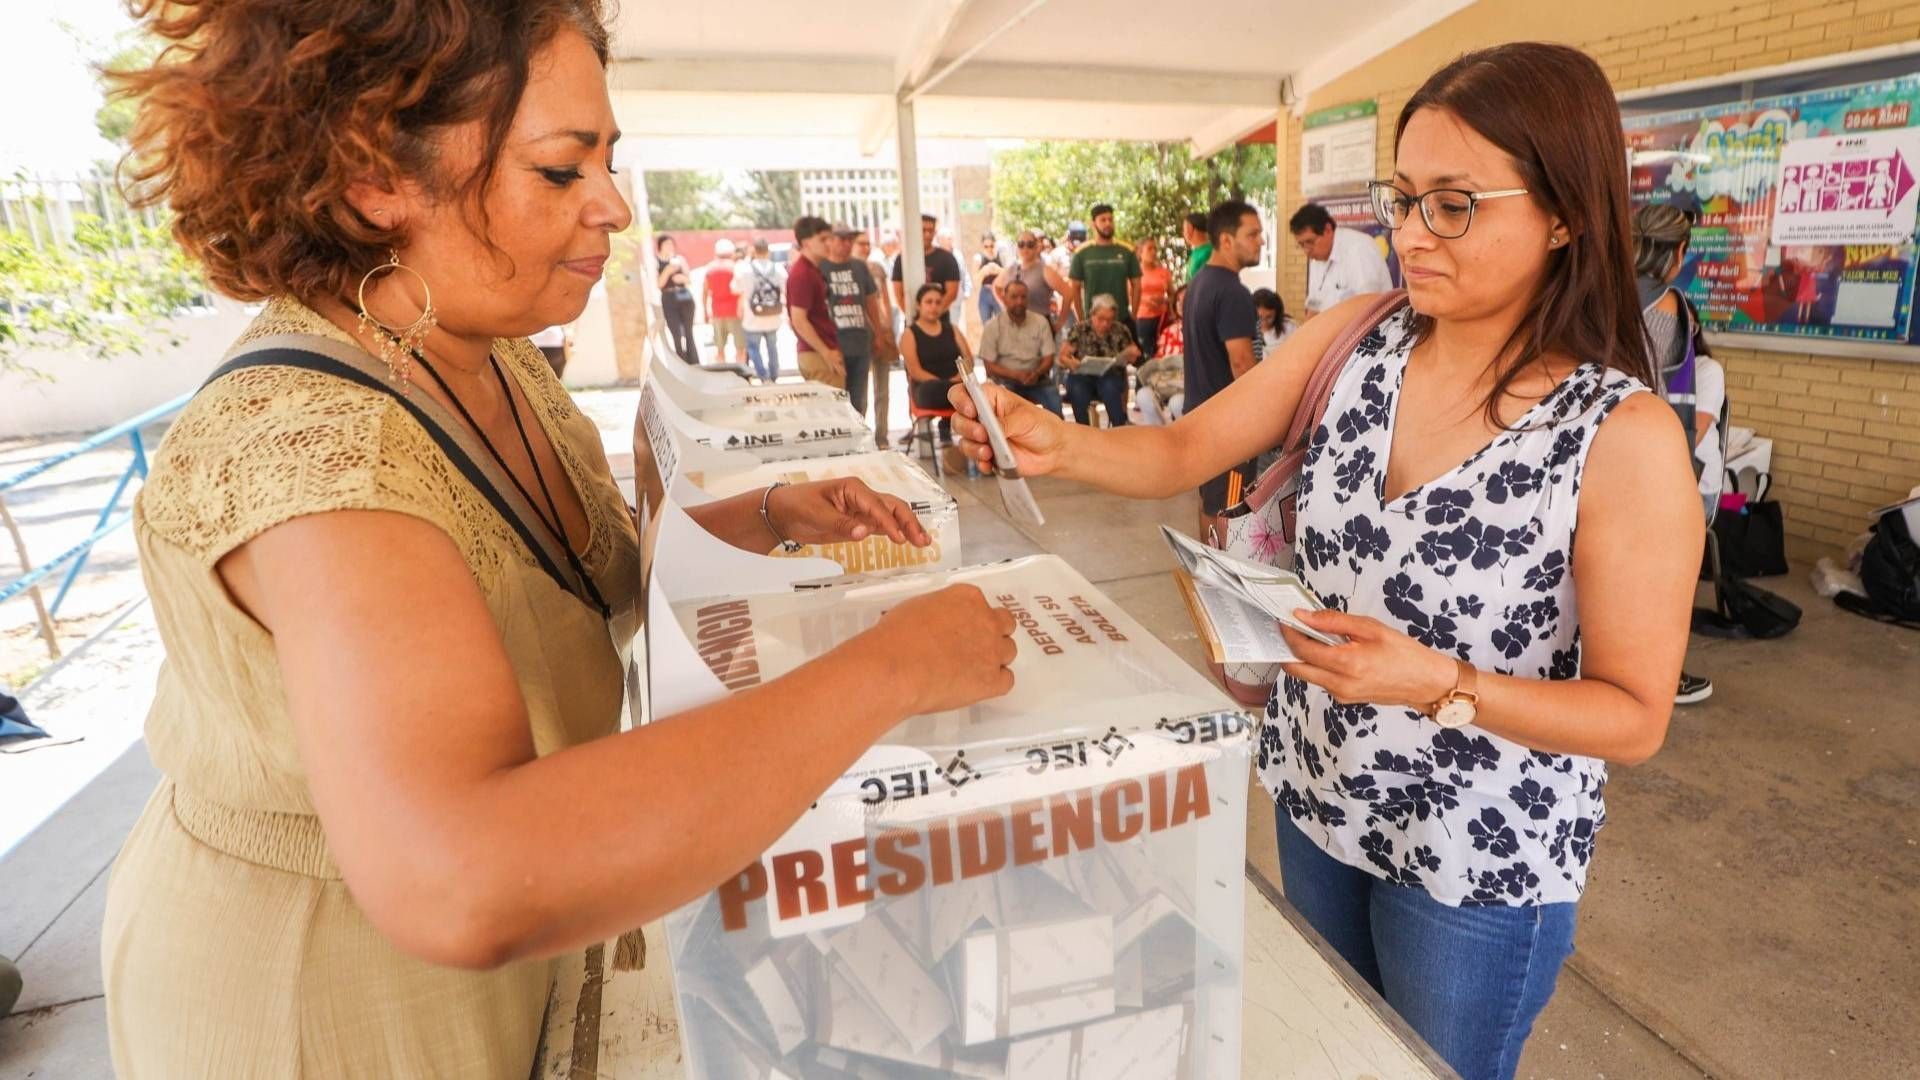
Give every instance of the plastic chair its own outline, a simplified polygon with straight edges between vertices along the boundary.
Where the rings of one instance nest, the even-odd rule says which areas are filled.
[[[937,442],[937,421],[942,420],[950,421],[954,414],[953,408],[926,408],[910,402],[909,413],[911,426],[908,435],[906,452],[909,457],[914,457],[918,440],[924,435],[934,465],[933,470],[936,477],[944,477],[944,466]]]

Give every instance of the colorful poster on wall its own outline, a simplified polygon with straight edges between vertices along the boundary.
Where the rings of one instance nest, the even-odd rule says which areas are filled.
[[[1301,152],[1301,185],[1303,193],[1310,198],[1325,194],[1363,190],[1367,182],[1376,178],[1377,102],[1367,100],[1315,111],[1304,117]]]
[[[1920,174],[1920,75],[1624,120],[1634,201],[1674,203],[1698,215],[1686,264],[1675,283],[1689,295],[1712,330],[1907,344],[1915,340],[1915,192],[1898,178]],[[1874,161],[1889,159],[1890,190],[1876,187]],[[1883,217],[1873,228],[1855,225],[1876,198]],[[1796,210],[1778,211],[1790,177]],[[1861,196],[1855,206],[1850,171],[1860,172]],[[1840,167],[1839,185],[1827,184],[1829,165]],[[1811,200],[1806,192],[1810,177],[1816,181]]]
[[[1350,229],[1367,234],[1379,248],[1386,261],[1395,286],[1401,285],[1403,281],[1397,256],[1392,246],[1390,232],[1380,224],[1374,214],[1370,197],[1364,194],[1320,198],[1317,202],[1327,210],[1338,228],[1344,230]]]
[[[1819,138],[1793,139],[1783,146],[1775,200],[1772,241],[1775,245],[1898,244],[1913,237],[1920,191],[1913,169],[1920,168],[1920,127]]]

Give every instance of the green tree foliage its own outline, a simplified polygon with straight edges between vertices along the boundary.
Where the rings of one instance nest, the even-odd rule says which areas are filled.
[[[779,229],[790,228],[802,212],[798,172],[788,171],[749,170],[744,175],[744,184],[736,190],[735,202],[739,217],[745,218],[745,223],[755,228]]]
[[[1180,224],[1185,215],[1230,197],[1244,198],[1271,215],[1275,197],[1275,148],[1271,145],[1235,146],[1204,159],[1194,159],[1186,143],[1150,143],[1065,141],[1032,143],[995,155],[991,188],[997,229],[1005,234],[1029,227],[1060,238],[1071,220],[1085,222],[1091,206],[1102,201],[1114,205],[1117,237],[1130,243],[1150,236],[1162,244],[1163,260],[1172,263],[1186,255]]]
[[[105,76],[110,73],[140,69],[151,66],[159,54],[159,43],[147,35],[130,32],[121,38],[114,51],[98,62],[96,70],[100,73],[103,92],[110,89],[105,82]],[[125,147],[137,117],[138,101],[130,97],[108,95],[95,114],[95,125],[102,138],[120,147]]]
[[[129,214],[110,221],[90,212],[71,212],[71,243],[49,242],[58,232],[58,219],[44,199],[11,199],[6,204],[13,228],[0,228],[0,371],[20,371],[42,377],[48,374],[22,364],[23,354],[33,350],[80,352],[100,360],[142,352],[155,342],[168,318],[203,299],[206,287],[196,267],[172,240],[164,220],[152,226]]]
[[[714,229],[726,227],[727,200],[720,175],[712,173],[686,170],[648,171],[645,176],[648,207],[653,227],[657,232],[680,229]]]

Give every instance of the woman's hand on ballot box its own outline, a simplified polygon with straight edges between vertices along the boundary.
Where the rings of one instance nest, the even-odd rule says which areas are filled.
[[[905,501],[895,496],[877,492],[858,479],[847,477],[782,486],[771,494],[767,501],[769,517],[786,539],[808,544],[863,540],[878,532],[896,543],[908,543],[920,548],[928,546],[932,539]]]
[[[889,610],[874,627],[856,639],[859,648],[874,650],[876,662],[899,677],[891,680],[908,692],[902,704],[907,716],[960,708],[1008,693],[1015,683],[1010,667],[1016,657],[1015,618],[1004,608],[990,604],[977,586],[963,584],[912,597]]]
[[[858,479],[845,477],[780,485],[770,491],[764,487],[687,509],[688,515],[715,537],[742,550],[764,552],[783,540],[803,544],[819,544],[863,540],[878,533],[895,542],[926,548],[933,539],[905,501],[893,495],[877,492]],[[764,498],[766,511],[764,519],[760,511]]]

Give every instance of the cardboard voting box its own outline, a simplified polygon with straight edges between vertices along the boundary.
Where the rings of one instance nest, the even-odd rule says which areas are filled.
[[[695,443],[717,449],[739,451],[765,462],[875,450],[873,433],[844,397],[809,396],[776,402],[726,401],[703,397],[668,378],[653,378],[642,386],[641,422],[652,439],[656,426],[677,429]]]
[[[657,587],[649,623],[651,698],[662,717],[775,679],[868,627],[904,597],[967,581],[1017,616],[1014,691],[966,709],[911,718],[887,734],[753,865],[666,919],[689,1076],[1048,1076],[1233,1077],[1239,1072],[1245,810],[1253,720],[1062,561],[1046,555],[964,570],[849,582],[796,592],[683,600]]]

